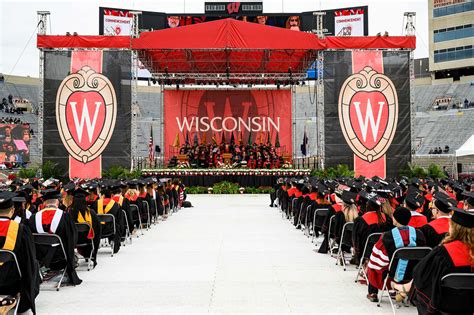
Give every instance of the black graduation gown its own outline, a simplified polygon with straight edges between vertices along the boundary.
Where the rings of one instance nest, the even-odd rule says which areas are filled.
[[[411,300],[416,304],[419,314],[439,314],[439,311],[448,311],[459,314],[473,314],[474,310],[474,294],[470,293],[455,292],[442,290],[441,285],[441,281],[442,277],[450,273],[470,273],[474,272],[474,265],[469,262],[468,251],[462,249],[465,245],[459,241],[454,241],[434,248],[432,252],[417,264],[414,270],[414,275],[411,293]],[[450,305],[445,305],[447,300]]]
[[[150,215],[153,217],[154,216],[156,216],[157,210],[155,204],[155,200],[152,195],[151,195],[147,193],[145,200],[148,202],[149,207],[150,211]],[[155,194],[156,195],[157,195],[156,191]]]
[[[22,275],[21,282],[18,288],[18,284],[12,283],[5,276],[10,272],[0,273],[0,294],[14,295],[18,292],[20,292],[21,296],[18,312],[21,313],[25,312],[30,308],[34,314],[36,314],[35,303],[35,299],[39,292],[40,280],[38,271],[39,267],[36,258],[36,253],[32,235],[29,228],[23,224],[19,224],[19,226],[16,243],[13,251],[17,258]],[[0,236],[0,248],[4,247],[5,237]],[[11,267],[5,266],[1,267],[11,268],[15,268],[17,267],[12,265]]]
[[[324,221],[323,226],[321,230],[324,236],[324,239],[320,246],[319,250],[318,248],[318,253],[327,253],[329,249],[329,229],[330,221],[331,217],[335,215],[336,211],[332,205],[329,208],[328,212]],[[334,223],[331,227],[332,232],[331,235],[334,235]]]
[[[373,233],[384,232],[389,230],[393,227],[391,218],[386,217],[386,222],[383,224],[378,224],[377,212],[367,212],[362,216],[357,217],[354,221],[353,231],[352,236],[353,244],[356,256],[360,262],[368,236]],[[367,250],[366,257],[372,252],[369,250]],[[372,245],[371,243],[372,247],[378,239],[378,237]]]
[[[163,201],[163,197],[157,193],[156,194],[156,198],[158,215],[161,216],[164,214],[164,208]]]
[[[101,225],[96,213],[92,210],[89,210],[90,212],[92,224],[92,228],[94,232],[93,245],[94,243],[94,251],[92,254],[92,260],[96,263],[97,253],[100,246],[101,234]],[[81,255],[87,258],[90,256],[92,250],[92,246],[82,246],[77,250]],[[79,222],[78,221],[78,215],[79,211],[71,209],[70,213],[75,223]],[[87,238],[87,234],[85,235],[78,235],[79,239],[78,238],[78,243],[85,243],[86,240],[80,239],[84,237]],[[87,215],[85,210],[81,212],[83,219]]]
[[[68,212],[63,212],[61,219],[55,234],[59,236],[63,244],[67,259],[66,274],[67,272],[69,284],[78,285],[83,281],[78,276],[75,270],[74,263],[75,259],[74,254],[75,247],[77,243],[77,232],[74,221]],[[62,253],[56,251],[54,257],[48,257],[44,251],[37,251],[37,259],[41,262],[48,264],[56,258],[62,257]],[[33,233],[38,233],[35,222],[35,218],[39,212],[30,217],[29,221],[29,227]],[[54,264],[50,265],[52,269],[62,269],[64,266]],[[43,225],[44,231],[49,231],[49,225]]]
[[[130,201],[126,198],[124,196],[121,207],[123,211],[124,210],[127,217],[127,220],[130,233],[132,233],[134,229],[134,227],[131,209],[130,208]]]
[[[425,235],[427,246],[433,248],[439,245],[449,231],[449,219],[438,219],[434,220],[418,229]],[[447,220],[444,222],[438,220],[440,220]]]
[[[116,201],[112,208],[106,213],[113,215],[115,219],[115,229],[116,233],[112,236],[109,237],[109,241],[114,240],[114,253],[117,253],[119,251],[121,244],[121,237],[123,229],[124,229],[123,216],[122,210],[119,204]],[[93,204],[92,208],[99,216],[99,211],[97,210],[98,200]],[[104,225],[102,225],[102,235],[107,235],[110,231],[105,230]],[[104,211],[107,205],[104,202],[103,207]]]

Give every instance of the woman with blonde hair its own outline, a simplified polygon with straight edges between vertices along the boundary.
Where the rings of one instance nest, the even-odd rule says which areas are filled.
[[[439,246],[433,249],[433,251],[422,260],[418,264],[414,270],[412,282],[404,285],[395,285],[394,288],[398,290],[402,296],[406,295],[409,290],[411,293],[411,300],[416,304],[419,314],[438,314],[441,312],[446,312],[460,314],[474,314],[474,301],[472,298],[472,291],[461,291],[443,290],[441,286],[441,279],[446,275],[452,273],[473,273],[474,269],[474,213],[460,209],[454,208],[450,224],[449,233]]]

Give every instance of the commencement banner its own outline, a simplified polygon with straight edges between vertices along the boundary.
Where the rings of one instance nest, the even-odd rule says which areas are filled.
[[[45,51],[44,89],[44,124],[43,161],[50,160],[57,163],[69,172],[70,178],[100,178],[102,170],[114,166],[130,167],[131,137],[131,80],[130,52],[109,50],[103,51],[83,50],[79,51]]]
[[[342,51],[326,52],[324,64],[325,70],[324,84],[325,93],[324,97],[325,103],[325,166],[330,167],[339,164],[347,164],[354,170],[356,176],[362,175],[368,177],[378,176],[384,178],[398,175],[398,171],[410,161],[411,141],[410,106],[409,52],[401,51],[369,51]]]
[[[268,144],[281,147],[282,153],[291,154],[292,146],[291,127],[292,111],[291,90],[286,90],[164,90],[164,119],[165,159],[167,160],[179,151],[180,147],[188,143],[192,146],[196,144],[229,143],[233,140],[237,144]]]

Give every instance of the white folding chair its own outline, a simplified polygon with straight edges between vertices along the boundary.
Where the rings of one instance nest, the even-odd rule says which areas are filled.
[[[399,261],[400,259],[407,260],[411,262],[415,261],[416,263],[422,259],[430,253],[432,249],[429,247],[423,247],[403,247],[399,248],[394,252],[389,265],[388,273],[384,280],[383,286],[379,300],[376,306],[380,307],[383,298],[385,294],[390,295],[388,288],[388,280],[390,277],[390,275],[395,273],[398,264],[394,263],[394,261]],[[393,313],[395,314],[395,306],[391,298],[389,296],[389,301],[391,305]],[[413,275],[405,276],[405,281],[410,281]]]
[[[357,283],[359,276],[362,274],[366,281],[367,284],[368,282],[368,278],[365,270],[363,267],[364,263],[369,257],[366,257],[367,253],[370,256],[373,247],[383,233],[379,232],[375,233],[373,233],[368,236],[365,243],[363,251],[358,268],[358,273],[357,271],[355,282]],[[371,246],[369,249],[369,244],[371,244]]]
[[[341,236],[339,244],[338,253],[336,259],[336,265],[338,265],[339,261],[341,261],[343,268],[344,271],[346,271],[345,252],[343,249],[343,246],[346,246],[350,248],[352,247],[352,234],[354,223],[355,222],[346,222],[343,227]]]

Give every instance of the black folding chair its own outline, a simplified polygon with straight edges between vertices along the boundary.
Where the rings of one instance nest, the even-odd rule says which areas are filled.
[[[328,213],[329,209],[325,208],[320,208],[322,209],[316,209],[313,216],[312,231],[313,231],[312,240],[311,239],[312,243],[316,238],[316,230],[318,227],[320,231],[321,230],[324,223],[326,217]]]
[[[88,223],[75,223],[77,232],[77,240],[76,248],[81,247],[91,246],[92,248],[91,252],[89,257],[84,257],[84,259],[87,259],[87,269],[89,272],[93,265],[92,258],[93,253],[95,249],[93,240],[92,239],[88,239],[88,235],[91,227]]]
[[[310,210],[314,205],[315,204],[310,204],[306,206],[306,210],[305,215],[304,225],[305,229],[304,228],[304,233],[309,239],[310,235],[310,228],[308,220],[308,215],[309,217]]]
[[[380,238],[383,233],[379,232],[375,233],[373,233],[368,236],[366,240],[361,258],[358,268],[358,273],[357,271],[355,282],[357,283],[359,276],[362,274],[366,281],[367,284],[368,282],[368,277],[364,268],[363,267],[365,261],[369,259],[372,251],[372,249],[375,244]]]
[[[64,264],[63,271],[59,280],[56,286],[56,291],[59,291],[61,285],[65,275],[67,268],[68,262],[67,257],[64,246],[61,239],[58,235],[54,234],[41,233],[33,233],[33,237],[36,249],[36,255],[41,267],[44,267],[50,269],[53,263]],[[54,260],[55,255],[59,251],[62,257],[60,259]],[[46,253],[43,257],[40,253]]]
[[[127,217],[127,213],[122,208],[122,212],[125,219],[126,231],[125,239],[123,243],[123,245],[124,247],[127,240],[128,239],[130,243],[131,245],[132,243],[132,239],[131,232],[129,226],[128,218]]]
[[[114,237],[116,233],[116,229],[115,218],[112,214],[97,214],[98,218],[102,228],[101,239],[107,239],[111,238],[110,242],[111,250],[111,257],[113,257],[114,253]]]
[[[132,216],[132,218],[134,225],[138,220],[138,228],[140,231],[141,235],[144,235],[142,228],[141,214],[139,209],[138,205],[134,204],[130,204],[130,208]],[[136,233],[138,239],[139,236],[139,235],[140,234]]]
[[[337,247],[338,245],[335,238],[335,215],[332,215],[330,218],[329,222],[328,233],[328,239],[329,253],[332,258],[333,256],[333,252]]]
[[[298,198],[292,198],[291,201],[291,206],[288,212],[287,218],[291,220],[291,219],[294,215],[294,210],[297,204],[298,200]]]
[[[450,273],[441,278],[441,296],[443,297],[443,301],[441,302],[440,311],[444,313],[469,314],[474,314],[474,273]]]
[[[14,252],[12,251],[0,249],[0,273],[1,275],[0,279],[8,279],[8,284],[19,283],[21,282],[22,275],[17,258]],[[15,293],[16,304],[12,314],[16,315],[19,307],[21,297],[19,292]],[[4,292],[1,283],[0,286],[0,295],[11,295],[12,292]],[[3,284],[7,281],[2,281]],[[20,285],[17,286],[20,287]]]
[[[151,229],[151,221],[150,208],[148,202],[146,200],[142,200],[142,204],[144,208],[145,208],[147,213],[147,218],[146,229],[147,231],[150,227]]]
[[[337,266],[340,260],[344,270],[345,272],[346,270],[345,254],[344,256],[345,251],[342,247],[348,247],[350,252],[350,248],[352,248],[352,234],[354,223],[355,222],[346,222],[343,227],[339,245],[338,252],[336,259],[336,264]]]
[[[430,253],[432,249],[429,247],[403,247],[399,248],[394,252],[389,265],[388,273],[384,280],[382,291],[377,305],[379,308],[385,293],[389,296],[388,285],[388,280],[391,275],[395,274],[399,259],[406,260],[411,264],[412,270],[416,264]],[[410,281],[414,276],[411,274],[405,274],[403,281],[406,282]],[[390,296],[389,299],[394,315],[395,313],[395,306]]]

